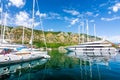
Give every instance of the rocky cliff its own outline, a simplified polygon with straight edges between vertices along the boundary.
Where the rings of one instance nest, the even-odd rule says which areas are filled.
[[[46,38],[46,42],[49,48],[50,47],[55,47],[64,46],[78,44],[79,42],[82,43],[83,41],[87,41],[87,35],[85,34],[80,34],[80,40],[79,38],[79,34],[70,32],[50,32],[46,31],[44,32],[45,36],[45,38],[42,31],[40,30],[34,30],[34,37],[33,41],[34,45],[36,45],[38,47],[46,46],[44,45],[44,41]],[[22,39],[23,27],[19,27],[21,26],[13,28],[11,27],[6,27],[5,37],[6,39],[10,39],[12,43],[13,42],[18,43],[22,43]],[[24,41],[25,44],[29,44],[30,39],[31,35],[31,29],[27,28],[25,28]],[[95,37],[94,36],[90,36],[89,34],[88,38],[89,36],[89,41],[94,41],[95,39]],[[97,40],[101,39],[97,37]],[[0,32],[1,34],[1,30]]]

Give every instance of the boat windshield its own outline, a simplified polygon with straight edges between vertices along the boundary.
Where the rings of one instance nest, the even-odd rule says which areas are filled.
[[[28,47],[24,46],[21,46],[23,47],[17,47],[16,50],[19,51]]]

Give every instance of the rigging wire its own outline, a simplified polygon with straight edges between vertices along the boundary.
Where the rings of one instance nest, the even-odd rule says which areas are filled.
[[[44,39],[45,50],[46,49],[47,51],[47,45],[45,35],[43,25],[41,17],[41,15],[39,14],[39,18],[42,31]],[[38,8],[38,12],[40,13],[40,11],[39,7],[38,0],[36,0],[37,8]]]

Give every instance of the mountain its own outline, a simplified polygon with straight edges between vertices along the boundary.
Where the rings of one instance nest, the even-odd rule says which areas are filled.
[[[44,41],[46,38],[47,47],[51,47],[53,48],[63,46],[74,45],[80,43],[78,42],[79,40],[79,34],[70,32],[63,32],[59,31],[61,32],[57,32],[45,31],[43,36],[43,32],[40,30],[34,30],[34,35],[33,44],[37,47],[45,47],[44,42]],[[6,27],[5,37],[6,39],[10,39],[12,41],[10,42],[18,43],[22,43],[22,37],[23,27],[21,26],[19,26],[14,28],[12,27]],[[30,40],[31,34],[31,29],[29,28],[25,28],[25,34],[24,43],[28,45]],[[87,40],[87,36],[86,34],[80,34],[80,42],[81,44],[84,38],[84,42],[85,41]],[[88,38],[89,36],[89,41],[94,41],[95,39],[95,37],[94,36],[90,36],[89,34]],[[97,40],[99,40],[101,39],[97,37]],[[1,34],[1,30],[0,32]],[[45,34],[45,38],[44,37]],[[82,36],[84,35],[84,37]]]

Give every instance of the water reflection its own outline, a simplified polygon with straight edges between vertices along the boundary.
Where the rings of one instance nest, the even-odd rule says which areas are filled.
[[[77,53],[73,52],[69,53],[58,53],[60,52],[56,50],[54,51],[49,52],[50,57],[51,56],[50,60],[44,59],[36,60],[24,63],[17,64],[8,66],[0,67],[0,79],[5,80],[3,79],[9,80],[111,80],[118,80],[120,77],[119,78],[120,72],[120,54],[110,53]],[[110,79],[109,78],[110,76]]]
[[[70,57],[75,57],[79,59],[80,61],[80,65],[81,79],[84,80],[89,80],[87,79],[92,80],[97,78],[97,80],[102,80],[101,71],[100,72],[101,66],[103,67],[104,66],[108,67],[108,69],[110,69],[109,66],[109,62],[113,57],[114,59],[117,54],[118,53],[100,53],[102,52],[98,53],[99,52],[95,53],[94,52],[92,53],[82,53],[70,52],[66,54]],[[85,63],[84,64],[84,65],[81,64]],[[84,75],[84,79],[83,77]]]
[[[7,66],[0,67],[0,79],[4,80],[4,79],[8,78],[9,79],[11,77],[16,76],[20,76],[25,73],[29,71],[31,71],[29,70],[38,66],[40,66],[47,62],[49,60],[47,59],[39,59],[37,60],[36,60],[28,62],[16,64]]]
[[[116,56],[118,54],[116,53],[97,53],[99,52],[95,53],[78,53],[74,52],[70,52],[66,54],[70,57],[75,57],[81,59],[79,60],[87,61],[93,64],[97,64],[106,65],[107,66],[110,59]]]

